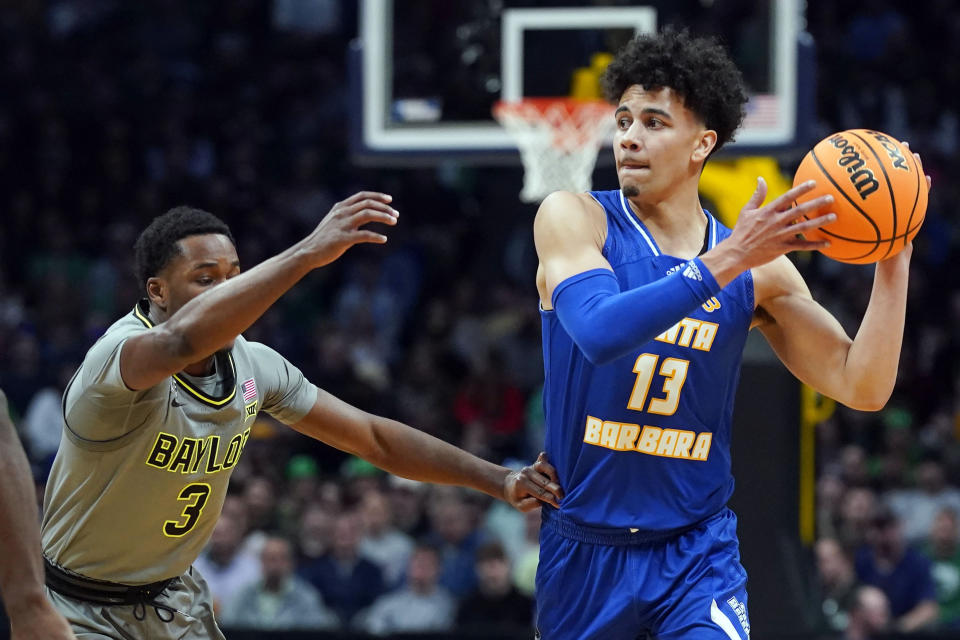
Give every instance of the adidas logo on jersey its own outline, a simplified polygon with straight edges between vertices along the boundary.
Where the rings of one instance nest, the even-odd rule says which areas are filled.
[[[697,281],[702,281],[702,275],[697,265],[692,261],[683,263],[674,266],[667,270],[665,275],[669,276],[681,270],[682,268],[684,276]]]
[[[702,275],[697,265],[693,262],[689,262],[686,266],[683,271],[684,276],[693,280],[699,281],[703,281]]]

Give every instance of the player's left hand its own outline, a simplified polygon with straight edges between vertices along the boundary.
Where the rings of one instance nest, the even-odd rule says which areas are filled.
[[[893,256],[884,259],[878,262],[877,270],[889,270],[899,268],[908,269],[913,249],[912,241],[906,243],[904,248]],[[911,152],[916,161],[918,167],[923,171],[923,166],[920,154],[911,150],[909,142],[905,141],[901,141],[902,145]],[[925,177],[928,193],[932,186],[932,180],[931,176],[927,174]]]
[[[535,462],[531,465],[526,466],[520,470],[509,473],[504,480],[504,499],[515,508],[523,512],[530,511],[540,506],[541,502],[559,508],[559,501],[564,497],[564,493],[558,482],[556,470],[548,461],[545,453],[541,452]]]

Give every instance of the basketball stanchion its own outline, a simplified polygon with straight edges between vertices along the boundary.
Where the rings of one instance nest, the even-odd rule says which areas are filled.
[[[514,102],[500,101],[494,104],[493,115],[516,141],[524,168],[524,184],[519,198],[526,202],[538,202],[555,190],[582,192],[590,190],[592,173],[600,147],[612,137],[615,127],[613,106],[601,100],[586,100],[567,98],[527,98]]]

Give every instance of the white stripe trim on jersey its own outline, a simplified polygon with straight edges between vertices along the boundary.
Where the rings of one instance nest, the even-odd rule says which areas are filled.
[[[710,238],[709,249],[715,248],[717,241],[717,226],[716,217],[710,214],[711,222],[711,234]]]
[[[712,600],[710,613],[711,619],[715,623],[722,629],[731,640],[743,640],[727,615],[721,611],[716,602],[716,600]]]
[[[619,193],[623,213],[644,238],[655,256],[659,256],[660,252],[652,240],[648,235],[632,213],[621,190]]]

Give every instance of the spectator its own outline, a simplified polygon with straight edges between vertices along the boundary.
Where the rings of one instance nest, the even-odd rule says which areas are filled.
[[[214,601],[215,610],[219,612],[236,594],[239,588],[260,578],[260,563],[256,555],[243,546],[246,523],[236,513],[224,510],[215,526],[207,549],[195,560],[195,565],[207,581]]]
[[[61,403],[63,392],[79,365],[75,362],[67,362],[59,368],[56,384],[45,387],[36,392],[28,405],[21,424],[22,432],[32,458],[37,461],[51,460],[58,450],[63,430],[64,423]]]
[[[318,590],[326,603],[338,616],[343,624],[347,625],[358,611],[370,605],[384,590],[382,573],[377,565],[359,555],[359,547],[361,532],[359,515],[355,512],[344,512],[335,517],[330,548],[327,553],[312,563],[302,567],[298,573]]]
[[[461,627],[491,634],[513,632],[519,633],[532,631],[533,607],[533,599],[519,592],[512,583],[510,562],[503,547],[497,542],[490,542],[481,546],[476,552],[476,573],[478,577],[478,589],[461,601],[457,616],[457,624]]]
[[[481,526],[483,534],[485,540],[497,540],[504,548],[513,566],[519,557],[527,549],[527,542],[524,535],[526,514],[511,508],[504,509],[495,503],[488,508],[483,516]],[[522,465],[513,464],[511,460],[506,460],[505,465],[516,469]]]
[[[391,512],[394,526],[400,531],[412,538],[416,538],[428,531],[428,527],[424,504],[428,490],[427,486],[418,482],[395,476],[389,476],[388,498],[391,505]]]
[[[960,513],[960,491],[947,485],[943,467],[938,461],[928,460],[918,465],[915,475],[917,485],[915,489],[892,492],[887,501],[904,526],[904,534],[909,542],[915,544],[924,540],[930,532],[935,518],[942,509],[948,508]]]
[[[433,487],[434,502],[430,506],[430,519],[432,531],[425,539],[438,548],[441,558],[441,573],[440,584],[457,598],[462,598],[476,588],[476,576],[474,568],[475,552],[481,542],[481,533],[477,528],[475,513],[458,489],[447,487]]]
[[[407,585],[403,588],[379,598],[367,612],[362,613],[358,621],[360,627],[370,633],[381,635],[397,633],[436,632],[452,629],[457,601],[438,582],[440,567],[439,553],[435,547],[420,543],[414,549],[407,572]]]
[[[524,513],[524,547],[514,564],[513,580],[520,592],[532,597],[535,591],[535,580],[539,559],[539,535],[541,523],[541,510],[537,509]]]
[[[867,454],[861,446],[852,444],[843,448],[841,452],[840,461],[842,478],[847,486],[853,487],[866,486],[870,480]]]
[[[258,562],[259,560],[260,543],[256,540],[254,535],[250,535],[248,511],[248,507],[242,496],[235,493],[229,493],[225,498],[221,513],[221,518],[226,514],[240,524],[242,529],[240,534],[243,541],[240,548],[240,552],[251,557]],[[242,473],[246,464],[242,457],[241,462],[237,466]]]
[[[253,475],[243,480],[241,496],[246,509],[247,517],[247,530],[245,546],[255,557],[259,556],[268,531],[280,530],[279,511],[279,497],[273,481],[263,475]]]
[[[474,450],[488,448],[500,459],[510,456],[519,457],[524,449],[523,427],[524,423],[524,399],[519,389],[512,384],[505,369],[502,355],[495,351],[489,354],[487,360],[469,375],[457,393],[454,404],[454,415],[460,423],[465,436],[471,436],[478,441],[478,446],[465,448]]]
[[[843,546],[854,549],[865,543],[870,526],[871,517],[877,510],[877,498],[875,492],[865,487],[855,487],[849,489],[844,495],[841,505],[840,517],[839,536],[840,541]]]
[[[243,493],[243,499],[246,504],[248,513],[248,525],[251,533],[259,532],[262,538],[264,532],[276,529],[277,519],[278,493],[272,481],[263,475],[249,477],[245,483]]]
[[[882,590],[869,586],[860,586],[853,594],[853,600],[848,625],[844,636],[845,640],[869,640],[879,633],[888,629],[890,622],[890,613],[889,604],[885,595]]]
[[[857,581],[852,560],[837,540],[830,538],[822,538],[816,542],[815,550],[821,610],[827,628],[834,631],[842,631],[847,628],[855,594],[859,585]]]
[[[364,534],[359,546],[360,554],[375,563],[382,571],[385,584],[389,587],[398,585],[402,579],[403,572],[408,564],[413,548],[413,540],[392,524],[392,509],[383,492],[377,489],[365,492],[361,500],[360,513],[364,527]]]
[[[40,344],[36,336],[22,332],[13,336],[11,342],[5,345],[5,351],[2,368],[0,368],[0,383],[6,391],[12,412],[23,413],[37,390],[41,388],[43,379],[41,369]]]
[[[334,315],[341,329],[356,333],[359,327],[370,327],[372,341],[369,346],[382,357],[388,360],[393,356],[396,338],[400,328],[399,322],[401,317],[396,296],[385,284],[379,259],[373,260],[369,258],[363,261],[354,261],[351,265],[351,273],[337,295],[335,303]]]
[[[937,598],[940,608],[940,627],[952,629],[960,629],[960,539],[958,539],[958,529],[957,512],[945,507],[938,513],[929,534],[929,540],[924,550],[932,565],[932,573],[937,592]]]
[[[268,537],[264,542],[261,558],[262,579],[241,587],[224,608],[221,618],[223,625],[246,629],[269,630],[301,629],[306,630],[334,629],[338,626],[338,616],[324,606],[321,596],[311,585],[294,575],[293,551],[289,541],[281,537]]]
[[[869,543],[858,550],[855,563],[857,575],[861,582],[880,588],[887,597],[894,626],[899,631],[909,632],[929,627],[937,620],[939,613],[930,563],[923,555],[906,545],[899,519],[888,509],[881,506],[872,519],[868,537]]]
[[[287,490],[277,506],[277,514],[281,531],[294,535],[305,510],[312,500],[319,486],[319,467],[313,458],[304,454],[293,456],[286,465]]]
[[[841,511],[844,493],[846,488],[841,478],[836,473],[823,473],[817,481],[816,490],[816,529],[821,536],[840,537]]]
[[[300,521],[297,539],[297,566],[305,566],[317,560],[326,554],[329,549],[329,544],[332,537],[333,517],[328,510],[319,504],[313,503],[306,507]]]

